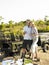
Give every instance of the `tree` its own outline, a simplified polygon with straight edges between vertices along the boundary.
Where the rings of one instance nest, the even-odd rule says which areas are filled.
[[[1,30],[5,30],[5,26],[4,22],[1,22]]]
[[[9,24],[10,29],[13,25],[13,22],[15,21],[10,20],[9,23]]]
[[[44,21],[48,21],[49,20],[49,16],[45,16]]]
[[[48,27],[47,25],[46,30],[49,31],[49,26]]]
[[[1,15],[0,17],[0,22],[1,24],[1,20],[4,19]]]
[[[0,17],[0,20],[4,19],[1,15]]]
[[[47,25],[49,25],[49,20],[44,23]]]

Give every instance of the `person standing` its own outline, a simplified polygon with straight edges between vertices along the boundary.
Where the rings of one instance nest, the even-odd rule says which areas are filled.
[[[38,31],[34,23],[30,23],[30,25],[32,29],[32,33],[33,43],[32,43],[30,51],[31,51],[32,56],[32,60],[37,60],[38,56],[37,54],[38,50],[37,51],[38,44],[37,46],[38,38]]]
[[[22,58],[24,54],[25,56],[26,51],[30,51],[31,46],[33,41],[32,38],[32,28],[30,26],[31,21],[28,19],[26,21],[26,26],[24,26],[23,30],[24,36],[22,48]]]

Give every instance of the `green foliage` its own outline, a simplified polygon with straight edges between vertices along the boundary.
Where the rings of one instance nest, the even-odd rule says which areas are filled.
[[[48,27],[47,25],[46,30],[49,31],[49,26]]]
[[[1,22],[0,28],[1,27],[0,29],[3,30],[5,29],[5,25],[4,22]]]
[[[44,23],[47,25],[49,25],[49,20]]]
[[[0,17],[0,20],[4,19],[1,15]]]
[[[21,21],[18,23],[15,22],[14,24],[14,21],[10,20],[8,24],[6,24],[3,22],[1,22],[0,26],[0,30],[6,31],[3,33],[7,34],[12,33],[16,36],[24,35],[23,34],[23,28],[26,24],[26,21]],[[48,21],[38,20],[37,21],[33,20],[31,21],[34,22],[39,32],[44,32],[49,31],[49,19]],[[3,18],[1,17],[0,17],[1,19]]]

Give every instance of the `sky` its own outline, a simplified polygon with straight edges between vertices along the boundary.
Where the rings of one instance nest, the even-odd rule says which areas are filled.
[[[13,20],[13,21],[17,22],[28,19],[33,19],[37,20],[40,19],[44,19],[44,18],[46,15],[49,16],[49,0],[0,0],[0,17],[1,15],[4,19],[1,21],[5,21],[3,22],[8,23],[9,20]]]

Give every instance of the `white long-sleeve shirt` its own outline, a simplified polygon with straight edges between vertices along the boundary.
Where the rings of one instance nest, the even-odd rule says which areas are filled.
[[[32,31],[33,37],[32,35],[33,41],[37,39],[38,39],[38,31],[36,27],[33,28],[32,26]]]

